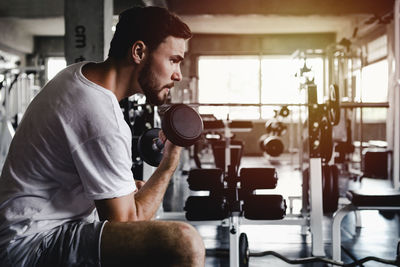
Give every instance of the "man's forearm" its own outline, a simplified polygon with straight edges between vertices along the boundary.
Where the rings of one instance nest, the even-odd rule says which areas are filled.
[[[136,212],[137,220],[148,220],[153,218],[159,207],[163,199],[165,193],[176,167],[172,167],[166,168],[164,166],[160,165],[149,179],[138,192],[134,195],[134,200],[136,208]]]

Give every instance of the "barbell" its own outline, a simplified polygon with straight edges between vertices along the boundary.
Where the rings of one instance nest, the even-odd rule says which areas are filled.
[[[169,107],[164,114],[161,123],[161,128],[153,128],[145,131],[139,138],[137,148],[139,156],[147,163],[152,166],[158,166],[162,159],[163,155],[163,144],[159,138],[159,131],[162,129],[167,139],[177,146],[186,147],[190,146],[200,139],[203,131],[203,121],[199,114],[192,108],[184,104],[176,104]]]

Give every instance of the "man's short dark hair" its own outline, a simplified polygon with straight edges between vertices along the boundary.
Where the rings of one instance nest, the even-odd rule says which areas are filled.
[[[150,51],[155,50],[158,46],[161,43],[169,36],[186,39],[192,38],[192,34],[188,26],[177,16],[166,9],[159,7],[150,6],[146,7],[133,7],[122,12],[119,16],[119,21],[116,26],[116,30],[110,45],[110,48],[108,56],[117,59],[123,59],[127,54],[128,50],[132,47],[133,43],[139,40],[143,41]]]

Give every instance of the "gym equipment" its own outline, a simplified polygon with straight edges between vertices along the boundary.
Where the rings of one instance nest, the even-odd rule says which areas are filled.
[[[203,121],[204,125],[204,129],[206,130],[210,130],[223,129],[225,126],[223,121],[221,120],[207,120]]]
[[[335,157],[334,163],[345,163],[346,161],[346,156],[354,152],[355,151],[355,147],[352,143],[352,138],[351,121],[347,118],[345,122],[346,132],[346,140],[344,141],[335,142],[337,143],[334,150],[339,153],[339,157]]]
[[[169,107],[164,114],[161,124],[162,129],[167,139],[176,145],[183,147],[187,147],[192,145],[201,138],[203,130],[203,123],[201,117],[195,110],[188,106],[183,104],[176,104]],[[140,137],[138,141],[138,147],[137,147],[140,157],[147,163],[152,166],[158,166],[161,161],[163,145],[158,136],[160,129],[158,128],[154,128],[144,132]]]
[[[249,255],[250,257],[249,245],[247,236],[245,233],[241,233],[239,237],[239,267],[248,267],[249,265]]]
[[[190,170],[188,176],[187,181],[189,185],[189,189],[193,191],[203,191],[201,190],[207,191],[216,192],[214,191],[221,192],[224,187],[224,175],[222,169],[215,168],[217,169],[194,169]]]
[[[330,121],[325,116],[321,118],[320,123],[319,134],[320,134],[319,138],[320,142],[319,145],[320,155],[326,164],[327,163],[331,160],[333,153],[333,146],[332,129],[332,125]]]
[[[343,219],[349,212],[363,210],[400,210],[400,192],[397,190],[388,190],[384,192],[375,192],[371,193],[363,192],[362,190],[358,191],[353,191],[349,190],[346,195],[347,197],[351,202],[351,203],[338,210],[334,215],[333,219],[332,228],[332,254],[333,260],[340,261],[341,259],[341,223]],[[397,264],[389,263],[394,265],[399,266],[400,261],[399,252],[399,243],[397,250]]]
[[[355,260],[352,262],[346,263],[328,258],[324,257],[310,257],[294,259],[290,259],[274,251],[270,251],[254,252],[249,251],[249,257],[263,257],[271,255],[289,264],[294,264],[298,265],[299,264],[316,263],[320,262],[321,263],[325,263],[336,266],[344,266],[348,267],[355,266],[362,266],[362,264],[370,261],[374,261],[382,263],[389,265],[400,266],[400,241],[397,246],[397,254],[396,259],[392,260],[386,259],[370,256],[365,257],[361,259]],[[206,253],[207,256],[224,256],[230,253],[225,249],[220,249],[216,251],[207,248]]]
[[[185,215],[187,220],[192,221],[222,220],[229,217],[229,205],[225,197],[221,196],[190,196],[186,199],[184,210],[186,211]]]
[[[208,143],[206,144],[211,146],[214,158],[214,162],[216,167],[222,169],[227,173],[229,165],[235,166],[234,168],[237,172],[240,165],[241,157],[242,157],[244,144],[243,141],[233,139],[234,137],[233,130],[237,132],[243,132],[250,131],[254,124],[250,121],[237,121],[209,120],[204,120],[204,128],[205,130],[203,136],[206,136],[205,141]],[[195,162],[199,161],[197,153],[199,152],[198,148],[195,153]],[[207,138],[208,135],[214,136],[218,136],[220,138]],[[197,167],[201,167],[201,164],[196,163]]]
[[[35,95],[39,92],[40,88],[36,83],[37,83],[44,68],[38,67],[23,67],[25,68],[7,69],[1,69],[0,72],[2,80],[0,82],[0,169],[1,169],[5,161],[11,141],[27,107]]]
[[[186,199],[184,210],[186,211],[185,216],[187,220],[203,221],[208,220],[223,220],[229,216],[229,204],[227,198],[223,193],[225,186],[223,179],[223,171],[220,169],[191,169],[187,181],[189,185],[189,189],[193,191],[209,191],[209,196],[190,196]]]
[[[331,213],[335,212],[338,208],[339,196],[340,198],[339,191],[339,181],[338,177],[339,175],[339,171],[336,165],[328,165],[326,164],[322,166],[322,206],[324,214]],[[310,187],[309,189],[310,177],[309,170],[308,168],[303,171],[303,178],[304,202],[305,200],[304,206],[308,207],[310,204],[309,200],[310,192],[309,193]]]
[[[193,145],[200,138],[203,131],[203,123],[201,118],[199,114],[192,108],[186,105],[182,104],[175,104],[168,108],[168,110],[166,111],[162,120],[162,128],[168,140],[169,140],[176,145],[183,147],[187,147]]]
[[[236,172],[239,168],[243,152],[244,143],[242,141],[238,140],[231,140],[229,145],[230,155],[230,165],[235,167]],[[225,160],[226,156],[225,154],[226,142],[227,141],[224,140],[220,141],[216,141],[211,144],[215,162],[216,167],[221,169],[225,169]]]
[[[138,141],[140,137],[145,131],[155,127],[161,127],[161,119],[158,111],[158,107],[150,104],[146,103],[146,99],[145,95],[141,94],[135,94],[131,96],[123,99],[119,103],[124,116],[124,118],[131,130],[132,136],[132,145],[131,149],[132,163],[132,171],[135,179],[140,180],[146,179],[151,176],[153,172],[152,167],[144,164],[143,160],[140,156],[137,148],[138,146]]]
[[[329,88],[329,92],[328,109],[328,114],[329,120],[332,124],[332,126],[338,125],[340,121],[340,117],[341,111],[340,107],[339,88],[336,84],[331,84]]]
[[[285,118],[285,117],[289,116],[290,112],[290,110],[289,110],[287,105],[284,105],[284,107],[283,105],[279,111],[279,115]]]
[[[363,172],[362,176],[360,178],[366,177],[382,179],[388,179],[389,175],[390,169],[389,165],[391,161],[390,159],[391,153],[390,151],[382,149],[376,150],[371,149],[366,151],[363,156],[363,164],[362,168]]]
[[[249,195],[245,197],[243,206],[244,214],[244,218],[252,220],[278,220],[283,219],[286,213],[286,203],[282,196],[283,195]]]
[[[230,213],[239,212],[241,215],[244,211],[245,218],[263,220],[273,220],[282,219],[286,211],[286,203],[282,196],[278,195],[257,195],[253,194],[254,190],[259,189],[275,189],[278,179],[277,174],[274,168],[242,168],[240,172],[240,177],[236,177],[236,172],[232,171],[226,174],[220,169],[194,169],[189,172],[189,176],[187,180],[189,185],[189,189],[193,191],[209,191],[209,197],[201,198],[204,200],[190,200],[191,202],[196,201],[204,201],[204,207],[208,207],[206,201],[214,201],[215,198],[223,198],[229,208]],[[184,209],[192,213],[189,217],[201,218],[200,214],[192,215],[197,212],[192,210],[193,204],[188,202]],[[204,213],[200,208],[198,213]],[[234,169],[231,165],[230,170]],[[204,199],[210,198],[210,200]]]
[[[145,131],[139,138],[137,145],[137,150],[141,158],[148,164],[155,167],[159,165],[161,161],[163,156],[162,152],[163,146],[162,142],[159,139],[159,134],[160,128],[154,128]]]
[[[330,152],[322,151],[322,134],[327,141],[332,134],[329,127],[331,124],[327,118],[326,114],[327,108],[327,104],[318,104],[317,87],[311,80],[302,87],[306,91],[304,95],[306,99],[307,107],[303,110],[306,120],[302,123],[305,127],[305,133],[301,142],[305,144],[304,151],[300,151],[300,162],[303,175],[302,210],[303,215],[308,217],[312,240],[312,254],[315,256],[325,256],[323,238],[323,231],[321,222],[323,219],[323,209],[322,182],[322,171],[323,155],[325,154],[325,161]],[[333,148],[333,144],[332,147],[328,147],[331,151]],[[304,147],[300,146],[301,150]]]
[[[277,174],[274,168],[241,168],[240,173],[240,186],[241,190],[248,190],[252,191],[256,189],[272,189],[276,188],[278,180]]]
[[[209,196],[190,196],[185,203],[185,218],[190,221],[210,221],[220,219],[226,219],[229,221],[230,259],[230,266],[234,267],[243,266],[248,266],[249,258],[248,241],[245,233],[240,233],[239,228],[240,227],[239,218],[244,216],[247,220],[280,220],[286,215],[286,203],[282,196],[278,195],[256,195],[252,193],[256,189],[270,189],[275,188],[277,181],[277,175],[274,168],[242,168],[238,177],[234,166],[229,165],[228,172],[219,171],[215,169],[199,169],[190,171],[188,181],[190,190],[206,190],[210,191]],[[221,173],[224,173],[224,180],[221,184]],[[208,175],[211,178],[200,179]]]
[[[287,126],[280,119],[280,117],[285,118],[289,115],[290,112],[287,105],[283,105],[280,110],[274,110],[275,114],[274,118],[266,122],[265,126],[266,134],[262,135],[259,139],[259,146],[261,150],[265,152],[269,155],[273,157],[277,157],[284,152],[284,144],[281,136],[286,134],[287,130]]]
[[[282,122],[277,120],[269,120],[271,121],[267,121],[265,126],[266,132],[267,134],[271,134],[276,136],[280,136],[285,134],[287,130],[287,126]]]
[[[261,150],[266,152],[269,155],[273,157],[277,157],[280,155],[284,152],[284,145],[282,139],[278,136],[274,136],[262,135],[259,140],[259,145]]]
[[[286,213],[286,203],[281,195],[258,195],[254,194],[254,190],[259,189],[272,189],[276,188],[278,177],[275,168],[242,168],[240,171],[240,177],[237,178],[240,182],[239,198],[243,200],[244,204],[243,205],[244,216],[246,219],[257,220],[276,220],[283,219]]]
[[[338,207],[339,193],[339,184],[338,179],[339,171],[336,165],[325,165],[322,167],[323,181],[322,179],[323,195],[323,212],[326,213],[331,213],[336,211]]]

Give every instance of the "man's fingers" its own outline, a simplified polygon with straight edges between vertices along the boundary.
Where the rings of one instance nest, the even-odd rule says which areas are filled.
[[[143,186],[145,183],[145,181],[139,180],[135,180],[135,185],[136,183],[137,190],[140,190]]]
[[[167,139],[163,131],[161,129],[159,132],[159,138],[162,142],[162,143],[166,144],[165,143]]]

